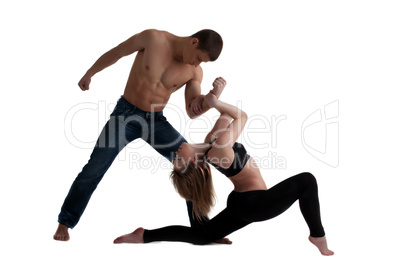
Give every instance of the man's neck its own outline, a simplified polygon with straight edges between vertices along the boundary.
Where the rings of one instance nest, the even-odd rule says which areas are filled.
[[[172,41],[172,53],[173,57],[176,61],[183,62],[183,53],[185,45],[188,41],[188,38],[190,37],[175,37]]]

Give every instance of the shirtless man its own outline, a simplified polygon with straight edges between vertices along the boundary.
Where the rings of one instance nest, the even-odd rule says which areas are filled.
[[[152,30],[146,30],[133,36],[101,56],[87,72],[79,82],[79,87],[84,91],[88,90],[92,76],[109,66],[115,63],[122,57],[138,52],[131,70],[123,96],[119,100],[115,108],[100,135],[88,162],[79,174],[73,183],[61,209],[58,219],[59,224],[54,236],[54,240],[69,241],[69,235],[68,228],[73,228],[78,222],[86,207],[93,192],[119,152],[129,143],[138,138],[142,138],[157,151],[171,162],[180,144],[186,140],[167,122],[162,112],[172,93],[185,85],[185,93],[186,111],[190,118],[194,119],[209,109],[201,92],[200,86],[203,74],[200,66],[201,62],[215,61],[219,56],[222,49],[222,40],[219,34],[211,30],[202,30],[189,37],[180,37],[164,31]],[[190,220],[192,226],[200,224],[192,219],[192,203],[187,203]],[[215,95],[219,97],[221,93],[221,88],[212,88]]]

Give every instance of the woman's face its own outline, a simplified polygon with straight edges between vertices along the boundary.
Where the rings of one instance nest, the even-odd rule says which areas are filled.
[[[176,152],[176,157],[173,164],[174,164],[174,169],[177,170],[181,170],[186,167],[186,165],[190,162],[194,162],[195,157],[195,153],[194,150],[188,143],[184,142],[179,146],[179,148]]]

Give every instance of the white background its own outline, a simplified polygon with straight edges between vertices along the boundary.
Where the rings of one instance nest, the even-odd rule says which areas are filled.
[[[21,267],[36,265],[58,267],[132,267],[142,265],[149,267],[244,267],[290,267],[304,265],[311,267],[353,267],[371,264],[395,267],[401,264],[398,247],[401,238],[400,197],[401,106],[397,93],[401,88],[402,55],[401,18],[402,9],[398,1],[250,1],[210,1],[15,1],[0,6],[1,39],[1,138],[2,148],[0,197],[1,215],[0,241],[3,246],[0,259],[3,267]],[[286,119],[278,123],[276,148],[259,149],[248,146],[251,155],[264,158],[269,150],[286,159],[285,169],[265,168],[261,171],[269,187],[299,172],[310,171],[318,178],[322,217],[330,249],[335,251],[335,257],[322,257],[307,240],[308,230],[296,204],[279,217],[266,222],[253,224],[229,236],[234,245],[195,246],[183,243],[156,243],[144,245],[115,245],[111,242],[118,236],[133,231],[136,227],[154,228],[172,224],[188,225],[185,202],[176,194],[168,178],[169,169],[152,170],[130,166],[130,158],[116,160],[98,187],[77,227],[70,231],[71,240],[67,243],[54,241],[52,237],[57,226],[57,216],[71,183],[88,159],[98,134],[105,121],[105,115],[96,110],[87,110],[76,115],[70,129],[80,141],[88,141],[87,148],[81,148],[65,136],[65,118],[73,107],[80,104],[114,104],[122,94],[134,55],[129,56],[94,76],[89,92],[82,92],[76,85],[84,73],[102,54],[136,33],[149,28],[166,30],[180,36],[187,36],[201,29],[210,28],[220,33],[224,40],[224,50],[217,62],[202,64],[204,70],[203,93],[208,91],[214,78],[221,75],[229,82],[221,98],[235,105],[239,101],[249,116],[258,115],[267,117],[286,115]],[[309,115],[333,101],[339,101],[339,117],[335,120],[339,125],[339,165],[332,167],[311,156],[303,146],[301,138],[302,124]],[[214,171],[214,182],[219,199],[211,217],[224,208],[226,199],[233,186],[221,175]],[[122,152],[125,156],[135,153],[156,159],[158,155],[149,146],[138,146]],[[170,102],[184,109],[184,89],[171,96]],[[263,143],[270,142],[271,133],[257,133],[252,140]],[[178,129],[180,122],[173,119],[176,114],[167,110],[165,114]],[[205,117],[212,119],[217,113],[211,110]]]

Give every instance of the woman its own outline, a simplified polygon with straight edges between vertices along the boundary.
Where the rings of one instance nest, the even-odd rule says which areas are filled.
[[[309,240],[318,248],[323,255],[334,255],[332,251],[328,249],[324,230],[321,223],[317,184],[313,175],[309,173],[301,173],[286,180],[267,190],[267,188],[258,168],[253,160],[247,153],[242,144],[236,142],[243,129],[248,116],[241,110],[236,107],[220,101],[212,91],[205,96],[205,101],[210,107],[218,110],[221,114],[214,127],[206,137],[204,143],[198,144],[182,143],[177,152],[171,177],[174,185],[180,195],[193,203],[194,216],[200,219],[205,218],[214,202],[214,193],[209,163],[229,178],[234,185],[234,189],[230,194],[227,201],[227,207],[215,217],[203,225],[197,227],[171,226],[153,230],[137,229],[132,233],[117,238],[113,243],[146,243],[156,241],[179,241],[197,244],[207,244],[221,239],[233,232],[253,222],[268,220],[279,215],[289,208],[298,199],[300,208],[310,230]],[[217,78],[214,82],[214,88],[222,88],[227,84],[223,78]]]

